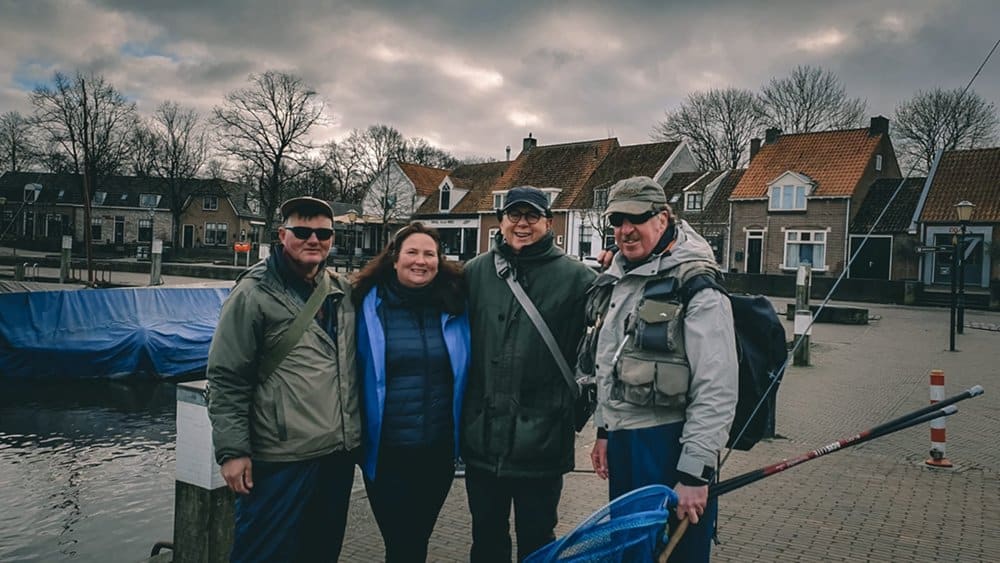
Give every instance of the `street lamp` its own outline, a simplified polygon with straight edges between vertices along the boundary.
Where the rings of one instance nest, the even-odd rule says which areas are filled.
[[[356,235],[354,226],[358,218],[358,213],[352,209],[347,212],[347,218],[350,225],[350,229],[352,236],[352,245],[348,249],[348,264],[347,266],[348,272],[352,271],[353,266],[354,246],[356,246]]]
[[[971,218],[972,212],[975,205],[967,200],[964,200],[955,205],[956,212],[960,225],[960,231],[959,244],[957,245],[958,261],[958,304],[956,326],[958,335],[964,333],[965,284],[965,238],[967,230],[967,226]]]

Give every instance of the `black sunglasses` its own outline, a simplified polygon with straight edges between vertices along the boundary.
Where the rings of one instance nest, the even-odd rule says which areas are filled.
[[[609,217],[609,222],[614,227],[621,227],[626,219],[633,225],[639,225],[644,223],[661,213],[661,210],[651,210],[641,214],[637,215],[621,213],[612,213]]]
[[[541,219],[542,215],[538,212],[532,211],[511,210],[504,213],[512,223],[517,224],[523,217],[529,225],[534,225]]]
[[[334,231],[330,228],[314,228],[302,226],[285,226],[285,229],[290,230],[297,239],[304,240],[308,240],[314,233],[319,241],[325,241],[330,239],[333,235]]]

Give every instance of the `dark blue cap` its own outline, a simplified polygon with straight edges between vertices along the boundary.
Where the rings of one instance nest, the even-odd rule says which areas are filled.
[[[549,207],[549,198],[547,194],[540,189],[530,186],[519,186],[508,190],[506,197],[505,204],[503,208],[504,212],[519,204],[525,204],[529,205],[547,217],[551,217],[551,211]]]

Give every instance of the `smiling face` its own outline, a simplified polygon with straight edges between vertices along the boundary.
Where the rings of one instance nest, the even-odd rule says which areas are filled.
[[[626,259],[633,262],[647,258],[656,246],[668,226],[668,216],[666,210],[641,223],[634,224],[626,218],[619,227],[614,227],[614,234],[615,242]]]
[[[332,237],[324,241],[319,240],[314,232],[306,240],[298,239],[290,227],[303,227],[333,229],[333,220],[325,215],[321,215],[305,218],[297,214],[292,214],[279,229],[278,234],[284,249],[284,254],[297,270],[304,273],[314,270],[319,264],[324,263],[329,253],[333,241]]]
[[[422,287],[431,283],[437,275],[439,263],[438,246],[434,239],[429,235],[421,233],[412,233],[401,244],[394,266],[398,280],[404,286],[412,288]]]
[[[546,234],[550,227],[551,220],[538,212],[535,208],[529,205],[519,205],[507,210],[503,215],[500,225],[501,232],[507,243],[516,254],[524,248],[539,241]],[[516,222],[511,219],[511,214],[519,218]],[[529,223],[536,217],[539,219],[533,224]]]

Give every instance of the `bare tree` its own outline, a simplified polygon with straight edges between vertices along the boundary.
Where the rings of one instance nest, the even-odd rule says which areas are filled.
[[[0,115],[0,174],[7,170],[15,172],[24,170],[34,162],[36,155],[36,150],[33,142],[30,120],[17,112],[11,111]]]
[[[860,126],[865,118],[867,103],[860,98],[848,98],[844,86],[836,74],[823,68],[810,66],[797,66],[787,78],[772,78],[768,84],[762,87],[760,102],[767,127],[779,127],[786,133],[802,133],[816,131],[851,128]]]
[[[399,131],[388,125],[379,124],[370,126],[357,136],[358,147],[362,171],[366,178],[366,187],[363,203],[365,212],[379,217],[382,225],[383,242],[388,244],[389,226],[411,212],[414,202],[401,199],[406,195],[403,189],[404,180],[398,170],[393,164],[403,159],[406,153],[406,143]]]
[[[154,131],[151,124],[139,119],[132,133],[130,142],[132,146],[130,164],[131,172],[138,177],[148,178],[155,176],[156,163],[160,156],[159,138]]]
[[[359,134],[355,129],[349,137],[340,143],[331,141],[324,148],[325,165],[331,175],[332,185],[332,199],[345,202],[360,203],[366,189],[366,177],[363,170],[362,161],[362,155],[358,138]]]
[[[74,172],[82,175],[82,199],[84,214],[84,236],[89,283],[93,285],[91,218],[91,197],[102,178],[118,172],[128,156],[130,148],[129,138],[136,121],[135,104],[130,102],[100,75],[78,72],[72,77],[56,72],[51,86],[41,86],[35,89],[31,96],[36,121],[52,143],[66,154]]]
[[[909,100],[901,103],[895,110],[896,134],[902,154],[907,158],[916,161],[921,173],[927,173],[938,150],[950,150],[990,146],[997,138],[998,120],[994,104],[985,100],[973,91],[964,92],[960,89],[948,90],[938,88],[928,91],[919,91]]]
[[[449,153],[431,144],[427,140],[420,137],[410,138],[406,143],[403,160],[407,162],[436,168],[449,169],[455,168],[461,162]]]
[[[654,125],[653,138],[665,140],[684,139],[703,169],[725,169],[736,168],[746,161],[743,155],[751,139],[760,128],[761,114],[757,99],[749,90],[728,88],[691,93],[678,109],[667,112],[664,120]]]
[[[322,119],[324,106],[317,93],[294,75],[269,70],[262,74],[249,76],[250,86],[228,93],[223,105],[214,108],[212,121],[217,128],[220,151],[251,166],[254,190],[266,220],[271,223],[285,194],[286,181],[306,169],[294,166],[308,153],[312,146],[307,136],[310,129]]]
[[[200,122],[200,116],[192,109],[183,109],[177,102],[165,101],[159,105],[153,117],[151,129],[158,150],[153,163],[153,174],[164,181],[164,194],[167,198],[167,204],[173,217],[171,239],[176,246],[179,242],[181,217],[184,210],[184,204],[189,194],[190,180],[197,177],[205,162],[207,154],[206,134]]]

